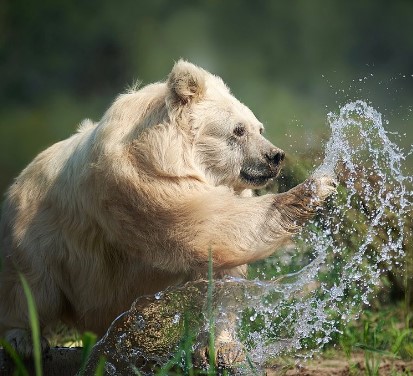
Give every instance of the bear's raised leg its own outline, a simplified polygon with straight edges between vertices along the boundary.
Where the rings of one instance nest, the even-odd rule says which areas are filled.
[[[210,251],[211,252],[215,270],[225,270],[264,259],[289,242],[291,238],[315,213],[324,200],[336,190],[335,180],[331,177],[321,177],[319,178],[310,178],[301,184],[284,193],[278,194],[268,194],[263,196],[246,198],[227,195],[210,193],[193,198],[188,207],[189,214],[187,218],[193,222],[185,223],[185,213],[181,222],[185,229],[178,229],[177,233],[185,233],[186,238],[191,240],[188,252],[190,267],[207,270]]]

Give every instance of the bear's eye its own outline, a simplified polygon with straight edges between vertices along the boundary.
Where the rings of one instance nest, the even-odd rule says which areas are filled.
[[[245,126],[242,124],[237,124],[233,131],[233,134],[238,137],[242,137],[246,132]]]
[[[264,131],[264,128],[260,128],[259,131],[260,134],[262,135]]]

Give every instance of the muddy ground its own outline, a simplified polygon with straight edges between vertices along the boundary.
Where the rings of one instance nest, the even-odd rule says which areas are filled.
[[[344,355],[338,353],[329,358],[319,357],[308,361],[295,364],[293,359],[289,358],[285,359],[278,359],[274,362],[274,366],[266,369],[264,374],[268,376],[354,376],[377,375],[377,373],[372,372],[368,372],[363,354],[355,354],[350,361],[346,359]],[[79,348],[53,348],[45,358],[43,363],[44,367],[44,375],[69,376],[73,376],[79,368],[81,361],[81,352]],[[376,357],[379,366],[378,371],[378,376],[413,376],[413,360],[409,361],[385,357],[380,358]],[[4,351],[0,349],[0,376],[13,376],[13,365],[11,361],[5,358]],[[35,373],[32,364],[27,364],[30,375]],[[371,365],[371,369],[374,369],[374,365]]]
[[[366,368],[366,362],[363,354],[356,354],[349,361],[344,357],[336,357],[332,359],[325,359],[321,358],[315,359],[299,364],[279,364],[267,369],[267,376],[278,376],[280,375],[291,376],[352,376],[377,375],[377,373],[369,372]],[[376,365],[370,362],[370,369],[372,370],[378,367],[378,375],[383,376],[392,376],[413,375],[413,361],[405,361],[398,359],[384,357],[380,358],[376,356]]]

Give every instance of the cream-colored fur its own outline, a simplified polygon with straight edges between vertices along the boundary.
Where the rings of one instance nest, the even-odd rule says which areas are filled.
[[[317,205],[334,189],[330,177],[310,179],[287,193],[252,197],[250,189],[263,186],[278,173],[283,154],[260,134],[263,127],[248,108],[234,98],[221,79],[185,61],[178,61],[166,81],[120,95],[98,123],[85,120],[75,135],[50,147],[35,158],[23,171],[8,190],[3,209],[1,229],[2,269],[0,273],[0,331],[21,351],[21,332],[29,327],[25,300],[18,273],[22,273],[28,280],[35,298],[42,330],[60,319],[78,328],[104,333],[111,321],[139,296],[152,293],[197,277],[207,270],[209,250],[217,273],[240,274],[247,263],[267,257],[283,244],[312,213]]]

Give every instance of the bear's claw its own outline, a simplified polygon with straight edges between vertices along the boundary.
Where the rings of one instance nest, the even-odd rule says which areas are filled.
[[[5,336],[5,340],[14,348],[19,355],[26,359],[33,356],[33,345],[31,333],[27,330],[23,329],[12,329],[7,332]],[[42,336],[40,339],[40,344],[42,353],[46,352],[50,346],[47,340]]]
[[[338,184],[337,180],[333,177],[329,176],[322,176],[314,179],[316,184],[316,195],[320,200],[324,200],[336,191]]]
[[[218,371],[229,370],[235,369],[237,365],[238,365],[246,360],[246,355],[245,350],[241,344],[237,342],[223,342],[221,343],[215,343],[215,362],[214,366],[218,367]],[[210,363],[209,354],[209,350],[208,346],[198,349],[194,355],[194,362],[196,366],[203,369],[207,369]]]

